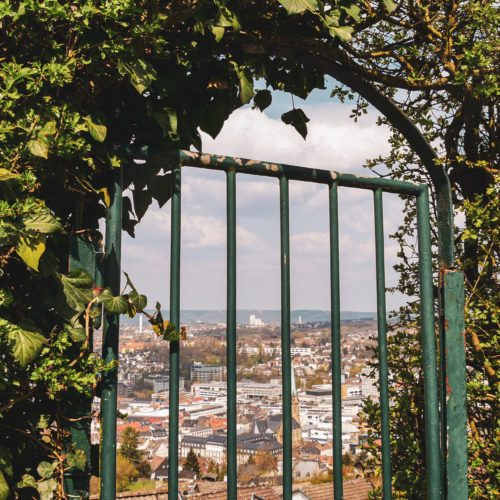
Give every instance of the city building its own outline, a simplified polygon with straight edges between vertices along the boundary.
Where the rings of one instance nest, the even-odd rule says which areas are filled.
[[[371,378],[370,375],[374,371],[374,376],[378,378],[378,371],[373,368],[369,367],[365,367],[361,372],[361,392],[363,397],[369,397],[375,401],[379,401],[379,391],[376,385],[376,378]]]
[[[199,362],[195,362],[190,365],[190,377],[191,381],[209,382],[214,381],[220,381],[224,380],[226,372],[226,367],[218,365],[209,365],[203,364]]]
[[[282,391],[281,384],[273,383],[243,382],[239,384],[239,390],[242,396],[251,399],[264,399],[277,398],[281,397]]]
[[[249,318],[249,323],[251,327],[257,327],[264,326],[264,323],[261,318],[256,317],[256,315],[252,314]]]

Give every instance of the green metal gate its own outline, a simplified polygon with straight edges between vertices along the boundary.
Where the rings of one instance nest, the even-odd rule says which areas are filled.
[[[333,384],[334,492],[335,500],[343,499],[342,468],[341,359],[339,273],[338,186],[372,190],[374,202],[374,224],[376,251],[376,274],[381,420],[383,499],[391,499],[391,461],[390,444],[383,222],[383,192],[390,192],[416,197],[420,280],[422,358],[424,379],[426,472],[426,492],[422,492],[422,498],[435,499],[447,498],[458,500],[467,498],[467,471],[465,385],[465,364],[463,340],[463,281],[460,272],[447,272],[440,281],[443,327],[441,332],[448,355],[446,368],[439,373],[435,317],[435,293],[433,279],[428,186],[381,178],[370,178],[317,169],[184,151],[175,151],[166,160],[172,165],[170,295],[170,321],[179,328],[180,315],[181,211],[181,174],[183,165],[225,172],[227,184],[227,470],[228,499],[237,499],[237,455],[236,268],[236,173],[273,177],[279,179],[280,197],[281,268],[281,329],[283,420],[283,499],[292,499],[292,414],[290,334],[289,187],[289,180],[326,184],[329,190],[332,366]],[[117,369],[104,374],[101,404],[102,439],[100,452],[101,500],[113,500],[116,496],[115,483],[116,471]],[[117,172],[111,192],[112,202],[107,214],[104,283],[117,295],[120,291],[121,203],[122,198],[120,172]],[[168,495],[170,500],[178,499],[178,477],[179,345],[177,341],[170,344],[169,431],[168,435],[169,453]],[[108,362],[118,359],[119,319],[117,315],[106,313],[103,328],[103,357]]]

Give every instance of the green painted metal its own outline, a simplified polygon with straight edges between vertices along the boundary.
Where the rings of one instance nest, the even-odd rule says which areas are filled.
[[[86,465],[85,470],[72,469],[65,473],[65,490],[69,498],[81,498],[83,493],[89,491],[91,470],[91,448],[90,439],[91,407],[92,399],[78,394],[74,394],[64,400],[64,415],[70,419],[69,428],[72,442],[76,448],[84,451],[86,456]],[[82,233],[73,236],[70,245],[70,257],[69,266],[70,270],[83,269],[92,277],[95,284],[97,276],[96,256],[97,250],[86,234]],[[81,229],[81,223],[79,219],[74,229]],[[92,337],[89,342],[89,349],[92,350]],[[78,220],[81,211],[77,208],[77,216]]]
[[[434,298],[429,203],[428,186],[422,186],[417,198],[417,220],[420,280],[421,335],[423,356],[425,424],[427,499],[432,500],[441,499],[442,491],[442,461],[440,443],[440,423],[438,397],[437,361],[436,352],[437,345],[435,332],[434,315]]]
[[[227,337],[226,341],[227,355],[227,463],[228,488],[228,498],[236,499],[237,493],[237,368],[236,321],[236,174],[233,169],[226,173],[227,181],[227,305]]]
[[[280,194],[280,225],[281,247],[281,338],[282,360],[282,386],[283,408],[283,500],[292,500],[292,423],[291,392],[292,378],[290,324],[290,262],[289,239],[289,181],[285,175],[279,178]]]
[[[333,425],[334,465],[334,499],[338,500],[343,498],[342,453],[342,422],[341,367],[342,354],[341,349],[340,283],[338,204],[338,189],[337,182],[332,182],[329,188],[330,246],[330,262],[331,310],[331,332],[332,354],[332,383]]]
[[[381,422],[382,456],[383,500],[392,499],[391,454],[389,416],[388,364],[387,341],[387,319],[385,291],[385,263],[382,190],[378,189],[374,191],[374,217],[375,231],[376,267],[377,311],[378,349]]]
[[[186,165],[227,172],[227,348],[228,370],[228,497],[232,499],[237,497],[236,437],[237,408],[236,395],[236,172],[279,178],[280,189],[283,408],[283,498],[290,499],[292,495],[292,438],[290,328],[289,196],[289,179],[329,185],[331,290],[334,447],[334,492],[336,500],[343,497],[341,458],[341,379],[339,248],[338,221],[338,186],[374,190],[374,198],[377,277],[377,298],[382,426],[382,443],[384,498],[391,498],[391,465],[389,441],[389,421],[384,257],[382,191],[416,196],[417,202],[421,296],[421,308],[426,434],[426,499],[441,499],[443,485],[435,337],[433,284],[428,191],[426,186],[388,179],[359,177],[332,171],[183,151],[176,151],[170,156],[178,161],[172,171],[170,321],[180,328],[181,166]],[[454,272],[444,277],[445,285],[440,302],[443,323],[448,327],[441,338],[448,352],[442,370],[443,375],[447,369],[449,386],[453,388],[446,401],[449,428],[448,441],[450,453],[447,463],[449,498],[466,498],[467,455],[466,450],[465,363],[462,337],[463,325],[460,284],[461,276]],[[116,369],[106,373],[102,393],[102,417],[103,435],[101,452],[102,462],[101,498],[107,500],[115,497],[116,407]],[[169,500],[178,500],[178,440],[179,342],[170,342],[169,440]],[[119,294],[120,268],[121,183],[118,172],[112,191],[112,205],[108,211],[106,235],[106,265],[105,284]],[[109,361],[118,358],[118,316],[105,315],[103,355]],[[440,262],[450,263],[449,245],[440,245]],[[461,479],[451,484],[454,477]],[[447,418],[443,412],[443,425]]]
[[[467,466],[468,462],[466,442],[467,436],[467,416],[465,373],[466,368],[464,347],[465,341],[464,302],[464,277],[462,272],[451,271],[444,274],[444,295],[446,340],[445,351],[447,370],[447,388],[446,395],[447,401],[448,437],[448,454],[446,462],[447,474],[447,493],[449,499],[464,500],[468,499]]]
[[[170,345],[169,362],[169,417],[168,450],[169,469],[168,474],[168,500],[178,500],[178,439],[179,427],[178,423],[179,411],[179,341],[171,341]],[[180,280],[181,216],[181,166],[176,166],[172,172],[171,223],[170,289],[170,322],[180,329]]]
[[[106,363],[115,363],[115,367],[105,372],[102,379],[101,408],[101,423],[102,429],[101,452],[101,485],[100,496],[101,500],[114,500],[116,496],[116,431],[117,409],[117,389],[119,334],[119,314],[104,313],[102,357]],[[114,295],[120,294],[121,235],[122,211],[122,169],[116,169],[110,192],[111,204],[106,213],[105,265],[104,280],[105,286],[110,288]]]
[[[284,175],[290,180],[330,184],[334,181],[340,186],[364,189],[373,189],[380,188],[385,191],[404,194],[417,195],[420,189],[419,185],[414,183],[383,178],[363,177],[350,174],[343,174],[335,171],[307,168],[299,166],[223,156],[213,155],[181,150],[171,154],[172,158],[184,165],[213,170],[225,171],[232,168],[238,173],[249,174],[280,178]]]

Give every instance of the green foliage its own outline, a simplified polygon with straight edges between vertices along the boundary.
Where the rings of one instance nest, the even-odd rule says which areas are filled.
[[[194,472],[198,475],[200,474],[200,468],[197,456],[196,455],[196,454],[191,447],[188,453],[185,461],[183,467],[184,470],[190,470]]]
[[[80,268],[69,269],[68,250],[77,237],[100,250],[99,224],[109,203],[114,169],[123,169],[124,188],[133,194],[124,196],[123,227],[130,235],[154,199],[161,207],[170,199],[170,166],[165,153],[173,148],[201,148],[200,129],[215,137],[232,111],[248,102],[262,110],[272,104],[270,90],[281,90],[303,98],[323,85],[329,63],[353,73],[358,82],[369,82],[379,92],[394,99],[438,150],[439,164],[449,171],[457,209],[463,207],[467,217],[460,263],[467,274],[471,428],[471,481],[473,496],[495,496],[499,484],[493,470],[499,455],[494,444],[497,423],[491,417],[497,395],[495,313],[497,240],[491,239],[493,214],[492,172],[498,164],[498,100],[498,11],[493,1],[429,2],[391,1],[336,0],[163,2],[116,0],[70,2],[0,1],[0,336],[0,439],[6,451],[0,454],[0,497],[20,484],[38,490],[40,495],[62,497],[62,469],[83,463],[68,443],[64,404],[77,394],[95,395],[103,370],[111,369],[88,349],[90,330],[87,326],[103,305],[109,312],[133,314],[146,308],[146,299],[129,283],[130,292],[116,296],[109,290],[93,292],[93,277]],[[404,388],[392,415],[397,436],[408,436],[409,421],[414,440],[406,451],[398,438],[394,443],[395,483],[400,490],[417,492],[422,475],[421,418],[418,368],[405,375],[407,366],[418,366],[417,338],[403,335],[393,337],[392,370]],[[387,165],[394,177],[429,182],[428,173],[395,129],[388,158],[372,161],[369,166]],[[416,268],[407,243],[413,235],[411,214],[396,238],[401,246],[399,289],[413,298],[418,290]],[[151,318],[155,332],[168,340],[181,339],[185,332],[162,318],[159,309]],[[300,108],[283,114],[283,119],[306,138],[308,119]],[[40,462],[63,464],[47,479],[36,472]],[[411,332],[415,302],[400,314],[407,332]],[[264,78],[266,89],[255,92],[253,82]],[[349,98],[351,92],[338,88],[333,97]],[[365,102],[359,99],[353,116],[363,113]],[[44,415],[45,428],[37,426]],[[136,473],[129,469],[126,481]]]
[[[125,491],[129,486],[129,485],[137,480],[139,476],[139,472],[134,464],[133,464],[120,453],[118,453],[117,458],[117,474],[116,481],[117,491],[120,492]]]
[[[138,449],[139,443],[139,434],[136,430],[129,426],[122,431],[121,437],[121,443],[119,451],[121,455],[135,466],[138,467],[142,461],[142,452]]]

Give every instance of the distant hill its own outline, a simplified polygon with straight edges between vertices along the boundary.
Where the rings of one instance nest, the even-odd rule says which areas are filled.
[[[225,323],[226,319],[226,310],[181,310],[181,323],[185,324],[204,323]],[[279,323],[281,316],[280,310],[270,310],[242,309],[237,311],[237,322],[240,324],[249,324],[250,315],[254,315],[265,323]],[[330,322],[330,311],[318,310],[293,310],[291,313],[291,323],[299,323],[299,316],[302,323],[321,322]],[[341,320],[353,320],[372,319],[376,318],[376,312],[341,311]],[[129,318],[122,316],[120,320],[123,325],[139,325],[138,317],[133,318]],[[169,317],[168,309],[161,311],[165,319]]]

